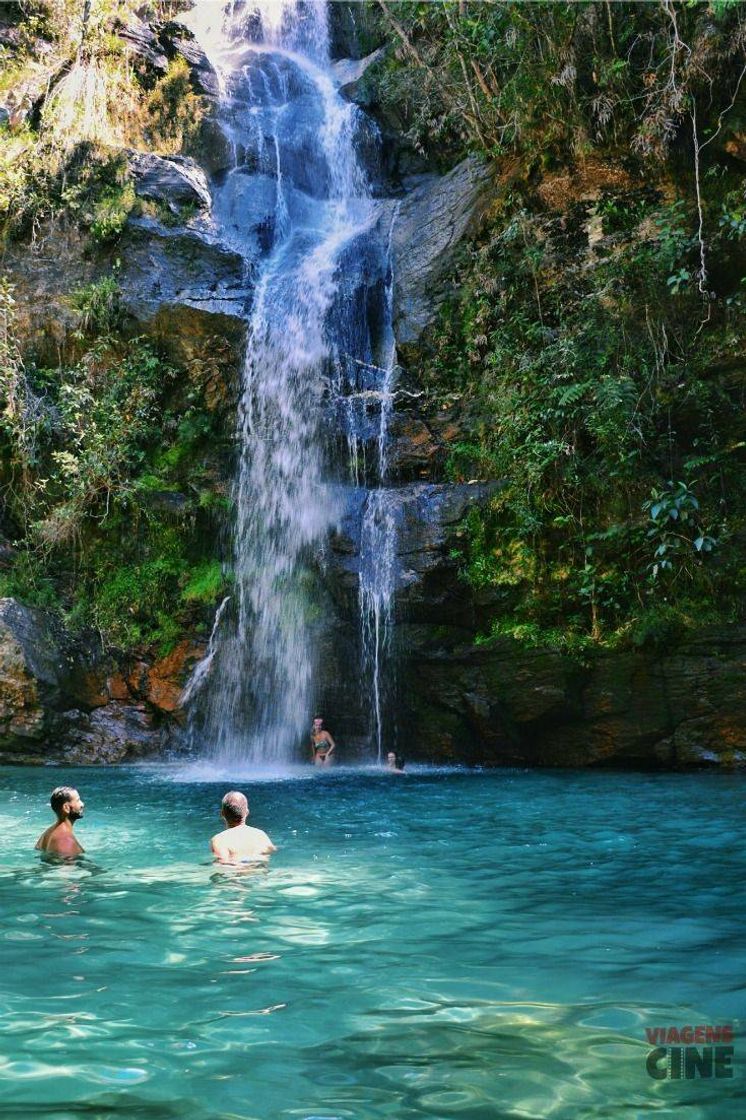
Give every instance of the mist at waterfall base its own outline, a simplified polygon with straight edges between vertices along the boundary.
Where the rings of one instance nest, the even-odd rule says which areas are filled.
[[[208,850],[225,784],[176,784],[155,771],[116,768],[76,770],[87,813],[75,828],[88,852],[81,864],[57,867],[39,862],[32,844],[50,819],[47,798],[57,777],[44,768],[0,770],[0,891],[3,961],[0,1115],[9,1120],[118,1120],[312,1120],[501,1120],[636,1120],[640,1115],[695,1120],[737,1116],[745,1098],[740,1028],[746,947],[742,934],[746,853],[742,780],[725,774],[665,775],[517,772],[321,775],[310,781],[257,782],[248,788],[253,820],[279,847],[266,873],[247,874],[211,865]],[[736,1032],[733,1080],[654,1080],[646,1072],[647,1028],[733,1022]]]
[[[385,477],[385,453],[395,361],[391,316],[390,222],[386,229],[374,197],[379,136],[375,124],[337,92],[331,71],[327,4],[321,0],[265,0],[225,12],[219,3],[200,2],[184,17],[219,74],[221,94],[216,118],[232,153],[233,167],[212,182],[212,232],[216,240],[244,256],[249,296],[246,307],[247,341],[238,418],[231,595],[222,607],[206,657],[188,685],[192,752],[218,766],[275,768],[299,759],[320,694],[320,649],[328,629],[322,579],[324,549],[354,487],[371,487],[371,510],[382,508],[377,492]],[[390,540],[377,531],[386,524],[374,511],[368,518],[360,567],[358,663],[348,665],[367,701],[360,706],[370,712],[367,758],[382,758],[385,659],[393,582]]]

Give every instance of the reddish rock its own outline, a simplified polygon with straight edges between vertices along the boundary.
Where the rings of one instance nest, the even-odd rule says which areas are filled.
[[[127,677],[126,682],[131,694],[135,696],[139,696],[144,695],[147,689],[147,679],[149,667],[147,663],[143,661],[139,661],[134,664]]]
[[[107,689],[109,697],[113,700],[121,701],[130,699],[131,695],[127,682],[121,673],[115,673],[107,678]]]
[[[149,703],[162,712],[172,713],[180,707],[181,695],[187,678],[194,664],[204,654],[204,647],[186,639],[180,642],[167,656],[156,661],[147,673],[146,696]]]

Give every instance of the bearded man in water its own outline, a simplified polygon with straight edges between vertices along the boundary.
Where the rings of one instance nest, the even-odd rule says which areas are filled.
[[[58,820],[43,832],[37,841],[35,848],[45,853],[67,859],[71,859],[83,854],[84,850],[73,834],[73,824],[84,816],[84,803],[75,787],[60,786],[54,789],[50,798],[51,807]]]
[[[212,837],[210,844],[211,849],[218,862],[229,864],[250,863],[264,860],[277,849],[263,830],[245,825],[249,810],[247,798],[239,791],[229,791],[223,798],[221,808],[221,816],[227,826],[225,830]]]

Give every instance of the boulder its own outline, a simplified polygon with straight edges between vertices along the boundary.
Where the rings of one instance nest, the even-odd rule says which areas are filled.
[[[400,201],[389,201],[382,206],[381,220],[387,230],[393,221],[392,243],[394,280],[394,323],[397,342],[400,346],[415,345],[435,319],[450,290],[454,257],[463,240],[477,230],[494,196],[494,168],[471,155],[442,177],[429,177]]]
[[[195,229],[169,228],[152,219],[143,218],[130,221],[120,244],[121,264],[120,282],[122,305],[135,318],[142,322],[150,322],[164,307],[181,306],[209,315],[234,318],[242,325],[249,287],[243,257],[210,238],[205,231]]]
[[[61,740],[61,748],[58,759],[66,764],[81,765],[116,764],[155,753],[165,745],[166,735],[154,725],[153,717],[144,704],[136,705],[113,702],[88,714],[74,709],[64,713],[65,732]]]
[[[178,725],[182,690],[192,667],[204,651],[204,644],[184,638],[168,655],[151,661],[140,661],[122,668],[102,650],[97,640],[72,639],[56,617],[8,598],[0,600],[0,762],[35,764],[62,761],[74,764],[113,763],[161,751]]]
[[[182,156],[162,157],[148,152],[132,152],[129,156],[128,163],[135,182],[135,191],[140,197],[164,203],[175,213],[185,204],[209,210],[211,198],[205,174],[199,165],[192,159]]]

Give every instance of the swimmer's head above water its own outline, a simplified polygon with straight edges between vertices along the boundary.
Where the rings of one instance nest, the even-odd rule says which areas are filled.
[[[73,822],[82,818],[84,814],[84,803],[75,787],[61,786],[54,789],[50,797],[50,804],[52,809],[59,821],[66,820]]]
[[[233,865],[254,862],[265,859],[276,850],[266,833],[259,829],[247,825],[246,820],[249,814],[249,807],[247,799],[243,793],[234,790],[224,794],[221,805],[221,816],[227,827],[223,832],[212,837],[210,844],[213,854],[220,862]]]
[[[238,791],[230,791],[223,796],[221,807],[221,816],[225,822],[229,827],[241,824],[248,818],[250,810],[246,796],[242,793]]]

